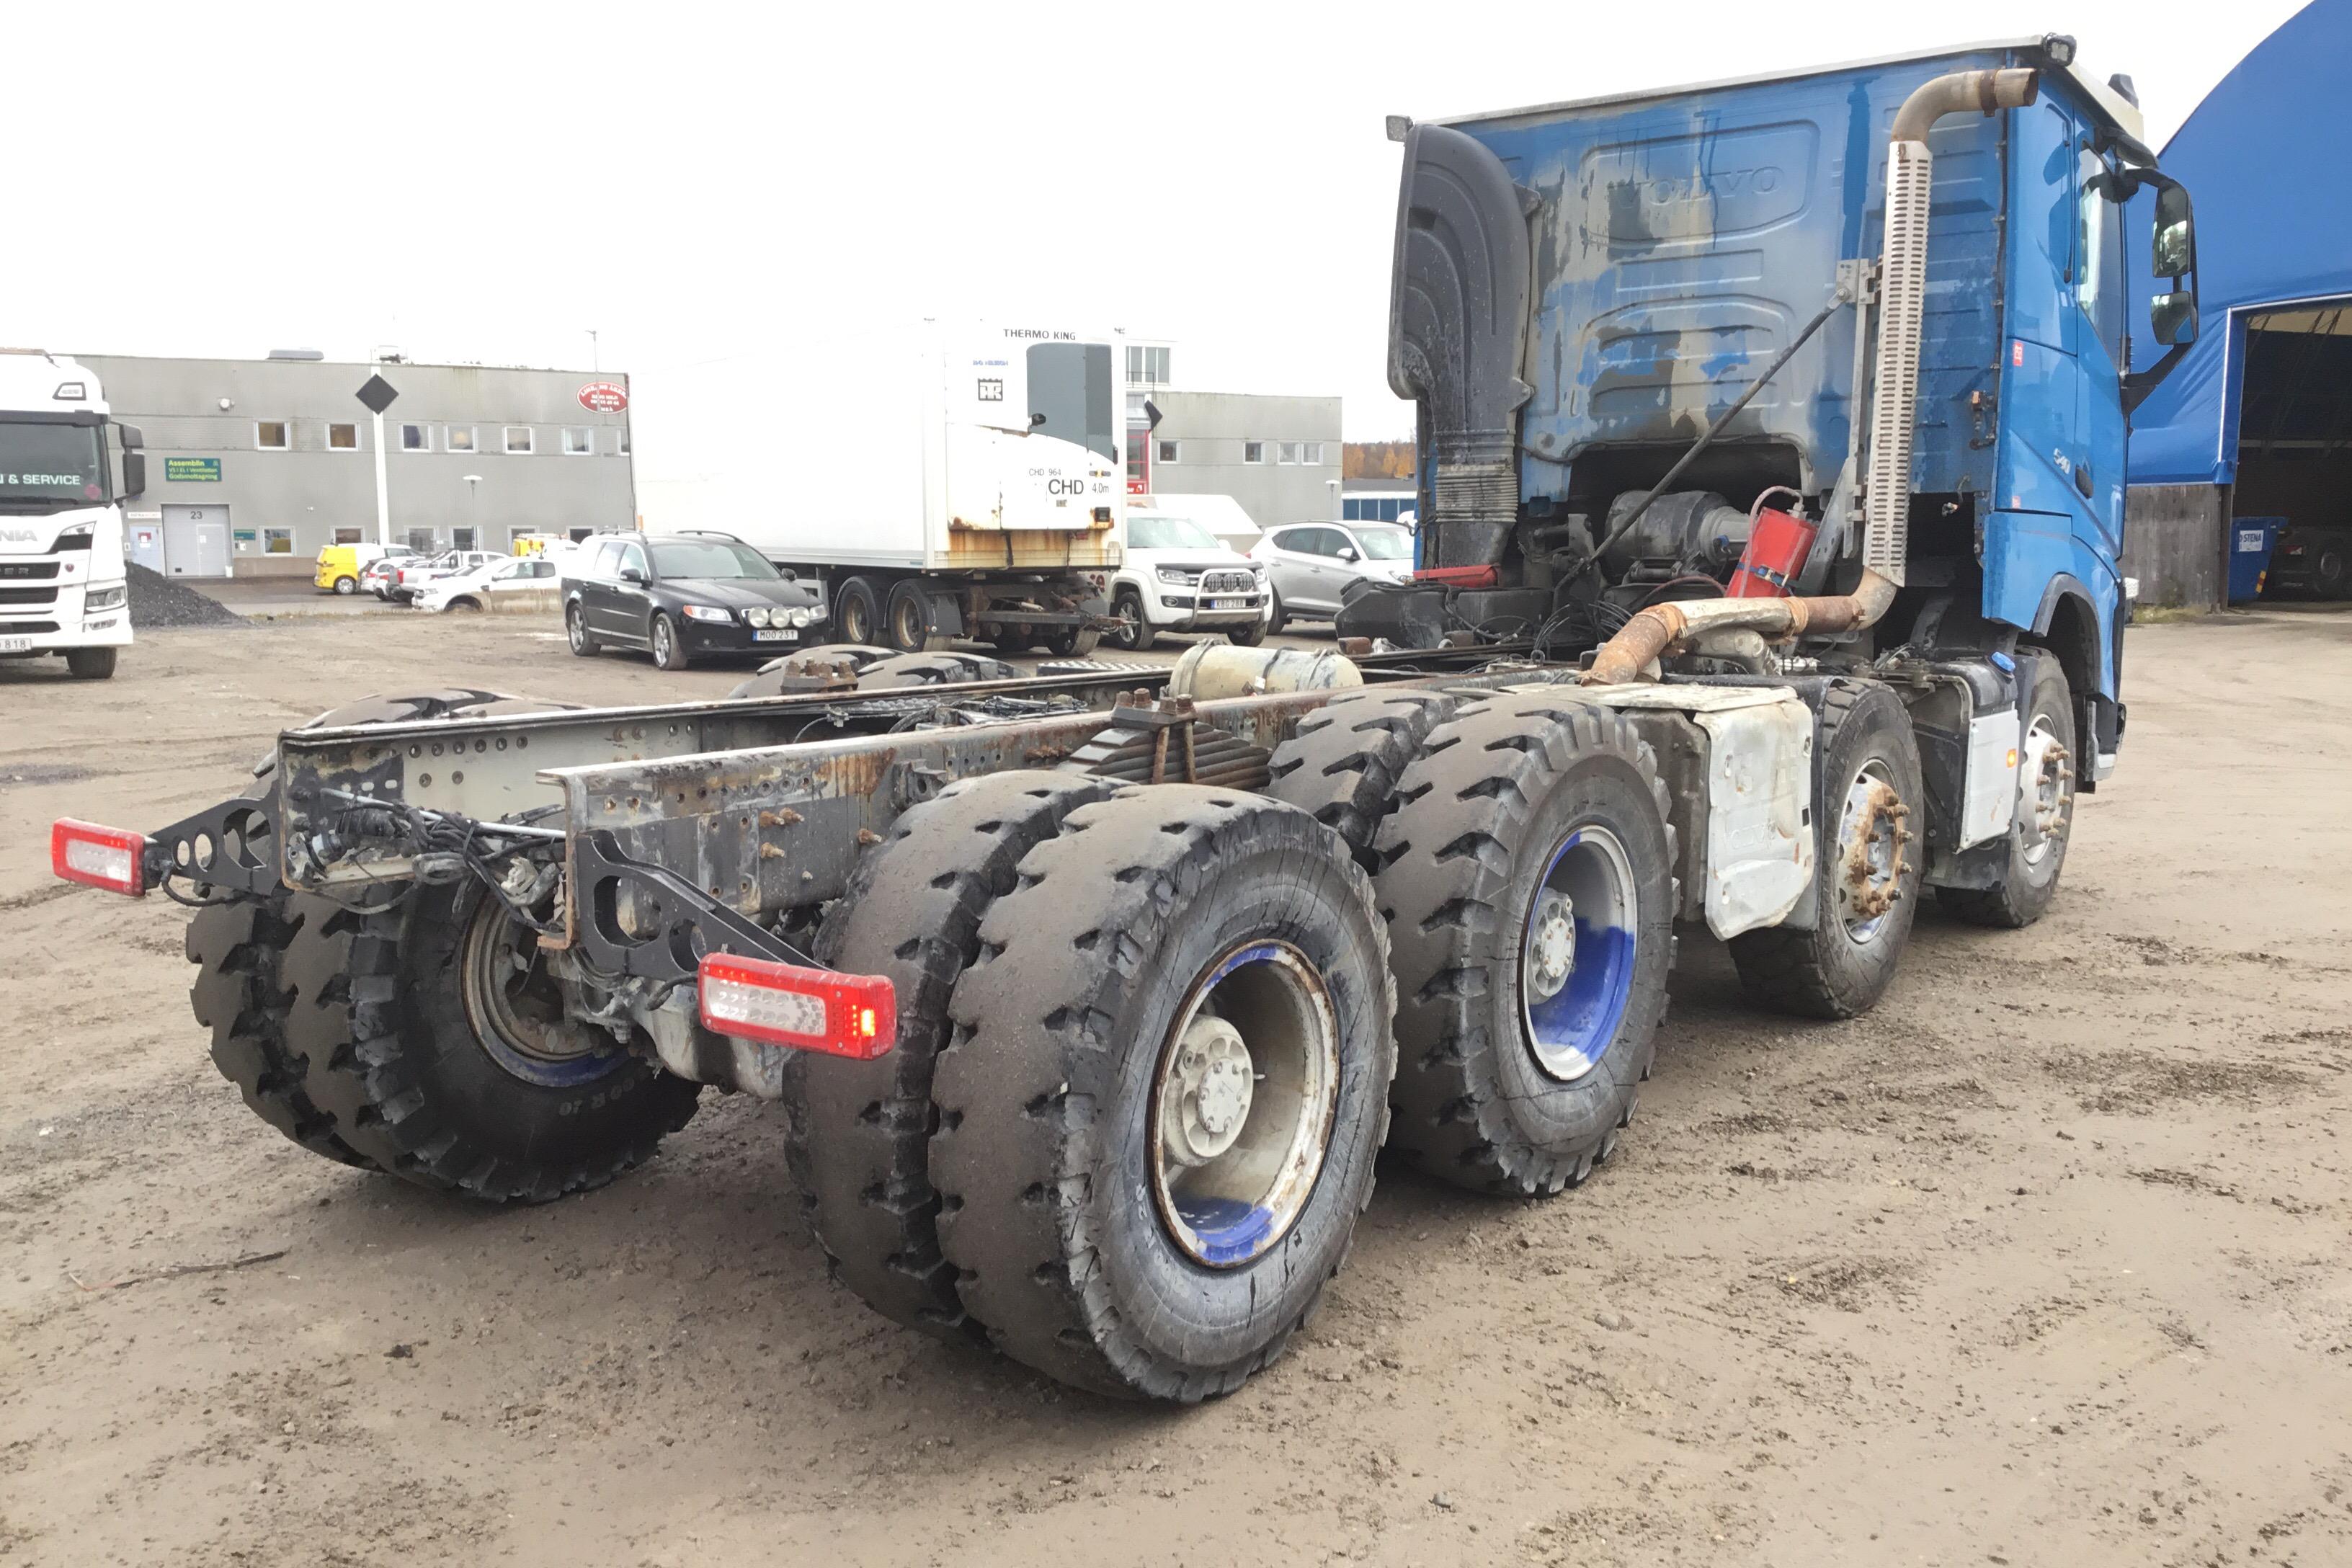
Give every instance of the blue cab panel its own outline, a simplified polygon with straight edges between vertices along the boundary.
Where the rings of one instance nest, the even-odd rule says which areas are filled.
[[[1953,70],[2042,67],[2037,102],[1994,115],[1952,113],[1929,133],[1935,160],[1913,491],[1969,498],[1982,540],[1985,613],[2032,631],[2056,574],[2101,626],[2102,684],[2110,694],[2124,464],[2119,387],[2085,321],[2084,171],[2097,114],[2076,83],[2027,47],[1998,46],[1777,79],[1448,121],[1495,153],[1515,183],[1533,192],[1531,303],[1518,459],[1521,500],[1566,495],[1576,459],[1598,448],[1687,447],[1834,297],[1839,261],[1880,254],[1887,137],[1895,110],[1922,82]],[[1819,497],[1833,488],[1849,454],[1855,313],[1840,310],[1717,439],[1782,444],[1797,456],[1801,489]]]

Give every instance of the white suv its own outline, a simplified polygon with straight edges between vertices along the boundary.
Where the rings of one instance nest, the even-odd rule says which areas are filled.
[[[1330,619],[1347,599],[1347,589],[1357,581],[1400,582],[1410,580],[1415,568],[1412,533],[1398,524],[1350,521],[1286,526],[1269,532],[1251,552],[1251,558],[1271,573],[1273,629],[1279,631],[1289,618]]]
[[[1123,624],[1108,639],[1128,652],[1149,649],[1161,631],[1223,633],[1238,645],[1255,646],[1266,636],[1269,597],[1264,569],[1222,542],[1198,521],[1181,516],[1139,510],[1128,512],[1124,561],[1112,584],[1112,616]]]

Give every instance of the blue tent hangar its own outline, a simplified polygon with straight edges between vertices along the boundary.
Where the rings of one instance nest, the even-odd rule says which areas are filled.
[[[2345,161],[2352,144],[2352,0],[2315,0],[2260,44],[2207,96],[2160,153],[2160,166],[2192,195],[2200,328],[2193,344],[2132,416],[2125,572],[2139,579],[2142,603],[2211,605],[2222,600],[2234,519],[2284,519],[2270,573],[2270,593],[2345,598],[2352,550],[2352,184]],[[2135,366],[2145,370],[2162,349],[2136,347]],[[2135,287],[2158,292],[2170,284],[2142,278]]]

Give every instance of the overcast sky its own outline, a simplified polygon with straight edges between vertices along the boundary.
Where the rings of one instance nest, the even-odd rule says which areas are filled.
[[[2134,75],[2158,144],[2242,54],[2297,7],[2289,0],[2240,0],[2219,7],[2074,0],[2060,11],[2003,0],[1960,8],[1843,3],[1234,5],[501,6],[16,5],[5,30],[10,231],[0,258],[0,343],[123,353],[250,356],[297,344],[358,360],[390,343],[417,358],[589,366],[593,328],[603,365],[635,377],[640,476],[656,488],[777,449],[756,397],[765,377],[816,377],[865,320],[978,316],[1107,324],[1175,341],[1176,382],[1202,389],[1342,395],[1351,439],[1407,434],[1411,411],[1386,392],[1383,335],[1398,149],[1382,135],[1387,112],[1426,118],[2030,33],[2072,29],[2092,70]]]

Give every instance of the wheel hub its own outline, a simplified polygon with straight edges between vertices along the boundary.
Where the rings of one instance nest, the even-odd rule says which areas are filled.
[[[2063,835],[2073,795],[2073,774],[2070,752],[2049,727],[2046,718],[2037,716],[2025,742],[2021,773],[2024,785],[2023,851],[2029,863],[2039,862]]]
[[[459,967],[462,995],[467,1016],[481,1047],[512,1075],[540,1084],[572,1085],[600,1077],[626,1060],[608,1034],[574,1017],[565,1005],[564,983],[552,972],[533,931],[492,900],[484,900],[467,931]]]
[[[1238,1030],[1223,1019],[1204,1015],[1194,1021],[1179,1042],[1176,1061],[1164,1093],[1162,1136],[1169,1163],[1183,1168],[1201,1166],[1228,1152],[1238,1139],[1252,1103],[1255,1076],[1249,1051]]]
[[[1556,995],[1567,983],[1575,964],[1574,905],[1566,894],[1547,889],[1540,897],[1534,915],[1529,949],[1528,989],[1535,999],[1541,1000]]]
[[[1840,914],[1851,936],[1862,942],[1874,937],[1881,922],[1902,896],[1902,882],[1910,870],[1905,848],[1913,836],[1907,826],[1909,808],[1874,761],[1864,768],[1849,784],[1841,815],[1837,899]]]

